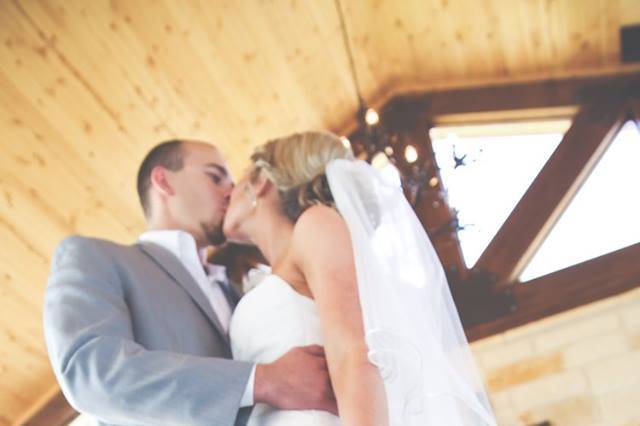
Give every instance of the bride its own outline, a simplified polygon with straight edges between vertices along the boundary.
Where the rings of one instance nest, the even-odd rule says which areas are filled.
[[[248,425],[288,426],[299,425],[492,425],[496,422],[477,374],[440,263],[426,234],[404,198],[397,173],[382,173],[363,162],[354,160],[350,149],[344,147],[338,136],[325,132],[306,132],[270,141],[256,150],[251,158],[252,164],[233,191],[224,224],[224,232],[230,240],[253,243],[260,249],[271,266],[271,272],[239,302],[231,321],[230,334],[234,359],[261,363],[272,362],[295,346],[319,344],[324,346],[327,364],[338,406],[339,418],[323,411],[285,411],[259,403],[254,407]]]

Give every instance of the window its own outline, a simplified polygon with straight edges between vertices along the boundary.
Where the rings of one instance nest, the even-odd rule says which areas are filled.
[[[632,122],[627,122],[612,142],[610,146],[551,231],[520,277],[521,281],[527,281],[625,247],[640,242],[640,134],[636,125]]]
[[[468,268],[473,266],[558,145],[570,124],[570,119],[499,123],[463,126],[444,126],[432,128],[430,133],[437,162],[450,206],[458,211],[459,224],[464,227],[458,234],[465,262]],[[459,159],[457,165],[453,155]]]

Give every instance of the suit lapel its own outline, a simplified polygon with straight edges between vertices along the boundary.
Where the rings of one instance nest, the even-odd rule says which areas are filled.
[[[187,292],[196,304],[203,312],[226,342],[229,343],[228,335],[224,331],[219,320],[206,296],[191,275],[175,256],[159,245],[149,242],[139,242],[137,244],[146,255],[148,256],[176,282]]]

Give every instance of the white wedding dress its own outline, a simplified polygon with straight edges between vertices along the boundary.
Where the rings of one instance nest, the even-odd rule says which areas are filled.
[[[496,422],[484,388],[476,369],[441,263],[424,229],[404,196],[398,172],[378,171],[362,161],[333,160],[326,167],[327,179],[338,210],[348,226],[351,238],[369,360],[378,367],[384,383],[390,425],[395,426],[494,426]],[[291,286],[276,275],[269,274],[240,300],[231,321],[230,336],[234,359],[261,363],[274,361],[293,347],[323,343],[319,317],[313,300],[295,292]],[[339,425],[339,418],[319,411],[280,411],[257,403],[250,418],[249,426]]]
[[[234,312],[230,326],[230,337],[234,359],[258,363],[266,363],[274,361],[294,347],[316,344],[323,345],[323,338],[315,303],[312,299],[298,293],[286,282],[277,275],[265,274],[258,284],[241,299]],[[293,411],[277,410],[265,404],[255,404],[248,422],[248,426],[334,426],[340,424],[339,419],[330,413],[319,411]]]

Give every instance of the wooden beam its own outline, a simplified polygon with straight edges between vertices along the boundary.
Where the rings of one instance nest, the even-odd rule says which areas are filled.
[[[412,168],[414,175],[424,172],[424,180],[420,191],[416,196],[414,207],[415,212],[430,238],[448,276],[454,276],[458,279],[466,278],[468,273],[457,234],[455,215],[447,201],[443,184],[436,162],[429,131],[431,124],[420,111],[407,104],[399,104],[392,108],[387,108],[382,121],[388,132],[395,136],[394,155],[398,169],[405,175],[412,173]],[[404,151],[407,145],[411,145],[418,151],[418,161],[414,164],[409,164],[404,157]]]
[[[489,272],[497,277],[496,290],[516,280],[518,275],[528,262],[560,215],[591,171],[623,124],[627,114],[624,100],[614,99],[582,108],[575,118],[571,127],[565,135],[562,141],[481,256],[474,267]]]
[[[393,109],[405,104],[425,115],[432,123],[438,123],[438,117],[455,114],[475,114],[502,111],[544,109],[583,105],[597,101],[602,98],[625,97],[633,93],[640,93],[640,72],[635,72],[610,76],[589,77],[510,84],[506,85],[448,90],[417,94],[410,94],[394,97],[385,108]]]
[[[640,243],[622,249],[553,273],[525,283],[514,283],[511,288],[517,305],[517,310],[496,320],[466,329],[467,336],[470,341],[476,340],[574,308],[639,287],[640,283]]]
[[[422,225],[424,227],[449,278],[457,281],[465,278],[468,274],[468,270],[464,261],[460,243],[457,234],[456,224],[454,218],[454,214],[446,200],[441,194],[437,188],[430,187],[423,192],[415,209],[416,214]]]
[[[575,117],[572,126],[557,149],[479,261],[479,268],[469,271],[464,264],[457,234],[447,236],[444,242],[432,236],[435,247],[445,267],[458,264],[465,276],[450,277],[451,287],[457,297],[456,302],[464,312],[468,330],[482,330],[482,324],[496,325],[496,329],[500,330],[547,315],[536,313],[524,320],[516,311],[516,321],[499,322],[510,309],[519,310],[513,294],[516,278],[593,168],[625,120],[631,117],[631,110],[638,117],[638,103],[626,103],[630,96],[640,93],[640,72],[635,72],[604,77],[579,78],[522,83],[490,87],[451,90],[396,96],[380,110],[381,124],[392,129],[391,134],[400,135],[398,144],[392,144],[395,151],[402,150],[407,143],[414,143],[421,155],[433,156],[427,130],[445,116],[455,116],[460,119],[486,119],[499,117],[503,120],[539,119],[557,117],[570,111]],[[416,212],[430,236],[454,217],[445,200],[440,200],[437,192],[426,190],[416,206]],[[349,137],[357,147],[356,152],[364,152],[365,129],[360,128]],[[433,205],[447,206],[448,215],[442,215]],[[473,311],[483,296],[483,310]]]
[[[80,414],[70,406],[60,389],[56,387],[35,409],[26,419],[17,422],[16,425],[27,426],[65,426]]]
[[[448,276],[463,280],[468,274],[457,232],[457,224],[454,210],[449,206],[441,176],[436,165],[435,156],[429,134],[429,127],[424,123],[414,132],[421,137],[408,141],[419,150],[420,158],[426,159],[425,164],[429,165],[430,172],[415,206],[415,212],[430,238]],[[435,178],[434,182],[430,182],[431,178]]]

